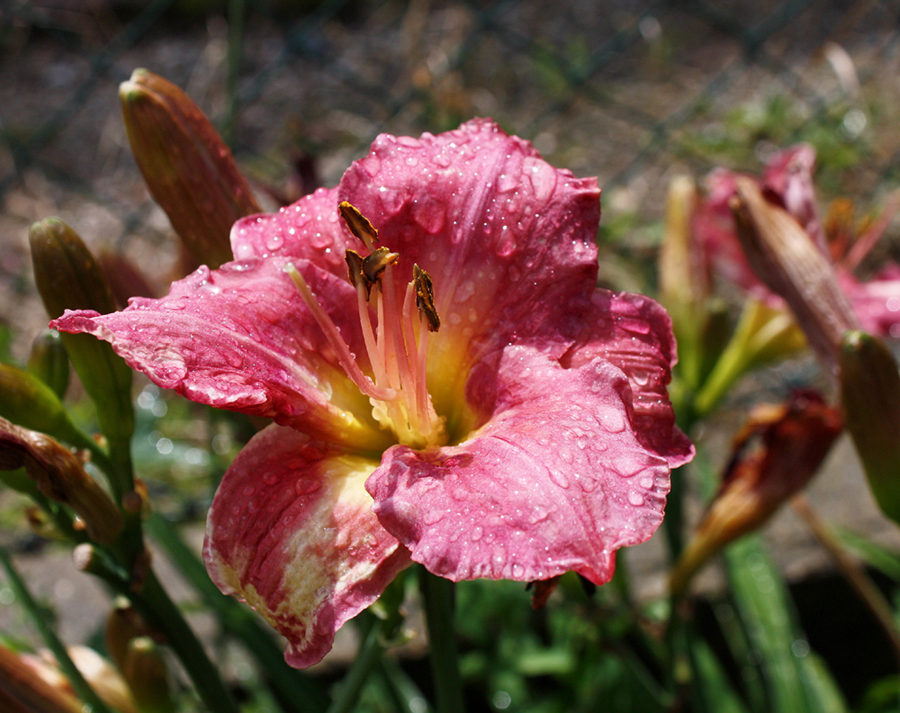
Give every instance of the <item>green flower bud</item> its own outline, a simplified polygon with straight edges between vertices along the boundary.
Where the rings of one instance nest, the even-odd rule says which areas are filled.
[[[211,267],[216,267],[233,259],[229,239],[231,227],[239,218],[261,211],[245,179],[236,166],[231,153],[210,122],[185,93],[172,83],[146,70],[138,69],[120,87],[120,96],[126,129],[136,161],[154,198],[167,214],[174,229],[194,256]]]
[[[54,319],[62,315],[65,309],[91,309],[104,314],[115,310],[113,299],[100,269],[90,252],[75,231],[57,218],[51,218],[32,225],[30,239],[36,284],[49,315]],[[101,430],[109,439],[119,442],[129,439],[134,430],[134,415],[131,400],[132,373],[123,360],[115,354],[109,344],[88,335],[63,333],[61,337],[70,359],[88,394],[94,402]]]
[[[46,330],[34,340],[27,364],[28,371],[36,376],[54,392],[60,399],[64,398],[69,382],[69,360],[59,333],[55,330]]]
[[[0,416],[20,426],[45,433],[79,448],[89,448],[93,444],[87,443],[87,437],[74,426],[56,393],[44,382],[31,373],[9,364],[0,364]]]
[[[882,341],[861,331],[853,331],[846,334],[840,349],[840,389],[846,427],[852,438],[876,501],[885,515],[900,524],[900,374],[894,358]]]
[[[174,713],[176,709],[169,683],[168,669],[165,660],[151,638],[146,635],[131,640],[128,645],[122,673],[130,688],[133,700],[141,713]]]

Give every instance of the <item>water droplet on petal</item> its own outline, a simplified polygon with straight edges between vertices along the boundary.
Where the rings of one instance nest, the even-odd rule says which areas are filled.
[[[477,542],[482,539],[484,533],[482,527],[477,526],[472,530],[471,537],[471,542]]]
[[[310,478],[300,478],[295,485],[295,492],[300,497],[312,494],[319,490],[321,486],[319,482]]]
[[[566,475],[563,473],[553,468],[548,471],[551,481],[557,485],[562,488],[568,488],[570,483]]]
[[[645,501],[643,496],[636,492],[631,492],[628,496],[628,500],[631,505],[638,507],[644,505]]]

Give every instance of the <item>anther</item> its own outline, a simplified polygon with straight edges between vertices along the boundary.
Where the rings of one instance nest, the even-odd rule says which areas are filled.
[[[354,206],[346,201],[342,201],[339,206],[339,213],[350,231],[355,237],[364,243],[369,250],[373,250],[374,244],[378,242],[378,232],[367,218]]]
[[[414,267],[414,283],[416,294],[416,305],[420,312],[427,320],[429,331],[436,332],[440,326],[440,319],[434,304],[434,295],[433,284],[429,274],[416,265]]]

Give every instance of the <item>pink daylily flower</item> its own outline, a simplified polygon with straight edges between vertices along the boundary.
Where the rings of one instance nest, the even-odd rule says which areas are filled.
[[[212,272],[202,267],[159,300],[136,298],[119,313],[69,312],[53,323],[57,329],[95,334],[155,382],[197,401],[275,420],[248,443],[223,478],[209,514],[204,556],[216,584],[255,607],[289,642],[286,658],[295,667],[311,666],[329,651],[337,628],[374,601],[398,572],[414,561],[453,581],[483,577],[527,582],[549,579],[571,570],[600,585],[612,578],[616,549],[648,540],[662,519],[671,469],[690,460],[694,447],[676,427],[666,388],[676,356],[670,321],[662,307],[646,297],[597,289],[596,233],[600,210],[597,182],[548,165],[527,141],[508,136],[487,120],[474,120],[451,132],[419,138],[379,136],[368,155],[351,166],[336,189],[321,189],[276,214],[245,218],[232,228],[233,261]],[[350,282],[345,257],[348,249],[373,256]]]
[[[763,284],[752,271],[737,238],[735,225],[728,202],[735,193],[735,173],[724,169],[716,169],[707,176],[707,195],[698,208],[694,221],[694,228],[699,248],[708,268],[772,306],[783,307],[783,301]],[[874,243],[887,221],[883,220],[871,235],[860,238],[857,245],[835,263],[837,278],[863,328],[872,334],[900,338],[900,266],[890,265],[870,280],[860,281],[851,272]],[[772,155],[759,182],[765,196],[772,202],[782,207],[797,220],[824,255],[829,255],[829,248],[817,205],[813,180],[816,155],[812,145],[799,144]],[[895,205],[885,211],[896,211]]]

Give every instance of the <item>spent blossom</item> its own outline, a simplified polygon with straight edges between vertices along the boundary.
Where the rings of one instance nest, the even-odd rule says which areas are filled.
[[[610,581],[617,549],[649,539],[661,521],[672,468],[691,459],[694,447],[676,427],[666,389],[676,354],[669,317],[659,305],[643,296],[598,289],[596,235],[600,209],[597,182],[548,165],[527,141],[508,136],[488,120],[474,120],[451,132],[419,138],[380,135],[366,156],[351,166],[335,189],[321,189],[274,214],[245,217],[231,231],[234,260],[212,271],[202,266],[159,300],[133,298],[125,311],[104,315],[91,311],[68,312],[53,324],[59,330],[90,333],[110,342],[131,366],[195,401],[274,420],[242,449],[222,481],[209,514],[204,554],[217,585],[254,606],[289,642],[286,658],[293,666],[309,666],[329,651],[336,629],[374,601],[396,574],[414,561],[450,581],[479,578],[543,581],[573,570],[597,585]]]

